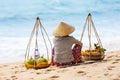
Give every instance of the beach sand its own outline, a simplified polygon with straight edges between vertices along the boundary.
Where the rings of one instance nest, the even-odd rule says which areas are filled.
[[[107,52],[104,60],[103,61],[91,62],[87,62],[81,63],[77,65],[66,67],[62,67],[62,68],[53,66],[47,67],[49,68],[41,69],[36,69],[38,70],[30,69],[26,69],[24,65],[24,63],[12,63],[4,64],[0,64],[0,80],[120,80],[120,51],[116,51],[114,52]]]

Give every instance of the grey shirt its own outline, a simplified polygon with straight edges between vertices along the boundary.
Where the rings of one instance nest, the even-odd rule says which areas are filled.
[[[74,58],[72,54],[72,48],[73,44],[77,44],[82,45],[82,43],[74,38],[75,37],[69,36],[67,37],[55,37],[53,41],[55,50],[55,54],[54,61],[60,63],[65,63],[70,62],[74,60]]]

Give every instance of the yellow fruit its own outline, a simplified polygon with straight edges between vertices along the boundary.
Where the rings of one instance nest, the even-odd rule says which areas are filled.
[[[36,62],[32,57],[25,62],[31,65],[36,65]]]
[[[36,67],[34,66],[36,65],[32,65],[28,63],[25,63],[25,65],[27,69],[32,68]]]
[[[85,56],[83,55],[87,55],[91,52],[86,51],[82,51],[82,55]]]
[[[41,56],[38,60],[38,63],[47,62],[48,62],[46,58],[42,57]]]
[[[49,66],[48,62],[40,62],[42,63],[38,63],[36,67],[37,68],[44,68]]]

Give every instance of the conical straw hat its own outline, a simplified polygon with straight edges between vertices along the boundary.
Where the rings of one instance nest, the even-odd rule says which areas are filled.
[[[60,22],[60,23],[55,29],[53,32],[53,35],[56,36],[62,36],[60,37],[65,36],[66,36],[72,33],[75,29],[74,27],[66,23],[62,22]]]

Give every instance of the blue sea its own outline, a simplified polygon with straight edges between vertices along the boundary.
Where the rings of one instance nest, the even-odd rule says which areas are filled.
[[[85,23],[86,18],[89,12],[90,14],[91,12],[93,21],[101,40],[103,45],[107,50],[109,53],[109,51],[113,51],[120,50],[120,4],[120,0],[0,0],[0,59],[0,63],[15,62],[20,61],[24,61],[25,58],[24,58],[27,45],[33,28],[36,20],[36,16],[40,18],[42,24],[48,33],[49,36],[52,43],[52,41],[53,37],[52,32],[55,27],[62,21],[63,21],[74,26],[76,30],[75,31],[72,35],[73,36],[77,39],[80,39],[83,27]],[[40,39],[39,41],[40,47],[40,53],[45,53],[46,50],[44,46],[44,42]],[[87,36],[83,36],[86,38],[82,41],[84,46],[89,46],[86,44],[87,38]],[[30,49],[34,49],[33,45]],[[40,38],[42,38],[41,35]]]

